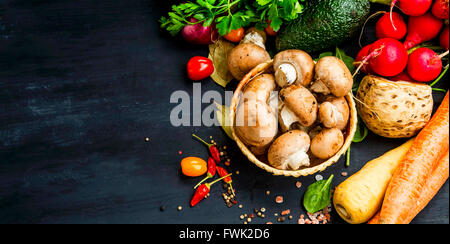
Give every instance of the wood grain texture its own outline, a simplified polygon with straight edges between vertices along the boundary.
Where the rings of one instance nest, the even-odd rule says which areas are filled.
[[[156,20],[169,9],[170,1],[133,0],[122,1],[114,0],[93,1],[89,0],[0,0],[0,223],[240,223],[239,215],[261,207],[268,208],[268,215],[290,208],[294,217],[305,212],[299,207],[306,186],[314,181],[314,177],[299,178],[305,187],[299,190],[295,186],[296,179],[272,176],[257,168],[242,155],[236,145],[217,127],[172,127],[169,118],[170,110],[176,106],[168,100],[173,91],[182,90],[192,95],[192,82],[185,76],[185,64],[192,55],[207,55],[207,48],[189,45],[160,31]],[[243,210],[236,208],[228,209],[220,197],[221,187],[213,188],[211,197],[194,208],[188,208],[193,186],[198,180],[180,176],[179,164],[182,157],[189,156],[207,157],[207,149],[189,137],[193,131],[204,137],[212,136],[219,144],[228,146],[232,161],[232,169],[241,171],[234,179],[239,201],[244,206]],[[354,173],[362,167],[363,163],[401,144],[404,140],[387,140],[371,134],[363,143],[353,145],[351,168],[345,168],[342,160],[322,174],[326,177],[333,173],[337,176],[335,185],[344,180],[340,172]],[[449,189],[448,181],[433,201],[416,219],[414,223],[449,223]],[[202,83],[203,92],[213,90],[225,93],[222,88],[207,80]],[[344,49],[353,56],[358,52],[356,42],[346,44]],[[275,195],[285,195],[285,204],[274,204]],[[368,42],[374,38],[369,30],[362,41]],[[343,223],[335,213],[332,223]],[[442,100],[443,94],[436,93],[436,104]],[[276,221],[272,216],[256,222]],[[233,90],[238,83],[234,82],[226,90]],[[165,212],[158,211],[161,205],[168,207]],[[185,208],[181,213],[175,209],[180,205]],[[264,194],[266,190],[273,192],[269,197]],[[448,89],[448,85],[443,82],[442,88]]]

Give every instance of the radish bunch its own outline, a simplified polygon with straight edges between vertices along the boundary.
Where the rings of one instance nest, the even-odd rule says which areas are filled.
[[[361,49],[356,58],[355,65],[363,72],[369,74],[375,74],[389,78],[395,81],[400,80],[422,82],[429,82],[437,78],[442,70],[442,63],[441,58],[449,53],[440,56],[431,49],[423,47],[417,48],[422,43],[435,39],[439,39],[440,45],[447,50],[449,49],[449,27],[444,25],[444,21],[449,19],[449,0],[393,0],[391,6],[391,12],[384,14],[378,21],[376,25],[376,35],[379,40]],[[409,19],[407,23],[401,14],[393,11],[396,5]]]

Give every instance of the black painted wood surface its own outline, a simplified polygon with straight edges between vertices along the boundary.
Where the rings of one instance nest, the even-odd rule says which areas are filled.
[[[157,21],[162,14],[167,12],[170,2],[138,0],[71,1],[67,0],[0,0],[0,223],[241,223],[240,215],[262,207],[267,208],[266,219],[255,219],[255,223],[275,222],[274,213],[290,208],[294,217],[304,213],[301,202],[306,186],[315,181],[313,176],[297,179],[271,176],[248,162],[231,140],[217,127],[172,127],[169,118],[170,112],[176,105],[168,101],[174,91],[183,90],[192,95],[192,82],[185,76],[185,65],[192,55],[207,55],[207,48],[189,45],[160,31]],[[213,188],[211,197],[194,208],[188,208],[193,186],[198,180],[181,176],[179,163],[184,156],[199,156],[207,159],[207,150],[199,143],[191,139],[192,131],[204,137],[212,136],[221,145],[227,145],[232,158],[232,169],[241,173],[233,177],[242,209],[235,207],[228,209],[221,198],[222,187]],[[370,134],[365,142],[353,145],[351,167],[345,168],[343,159],[321,175],[336,175],[335,185],[343,181],[342,172],[355,173],[369,160],[401,144],[405,140],[389,140]],[[413,223],[449,223],[449,187],[447,183],[433,201],[416,219]],[[214,90],[224,94],[224,89],[207,79],[202,84],[202,92]],[[357,51],[356,40],[343,48],[354,57]],[[283,195],[286,203],[278,205],[274,201],[275,195]],[[344,223],[334,212],[332,223]],[[374,38],[369,28],[363,42]],[[443,99],[443,93],[436,93],[436,105]],[[294,186],[300,180],[304,186],[299,190]],[[237,85],[234,81],[226,90],[231,91]],[[442,88],[448,89],[448,83],[442,82]],[[161,205],[166,206],[166,211],[160,212]],[[183,211],[177,211],[177,206],[183,206]],[[270,196],[265,195],[266,190],[272,191]]]

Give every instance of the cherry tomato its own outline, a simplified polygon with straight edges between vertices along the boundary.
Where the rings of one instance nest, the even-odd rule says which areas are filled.
[[[269,36],[277,36],[278,32],[275,32],[273,28],[271,26],[271,21],[267,21],[268,26],[265,29],[266,34]]]
[[[188,158],[184,158],[181,162],[182,173],[187,176],[192,177],[198,177],[204,175],[207,171],[207,165],[206,161],[200,158],[196,157],[186,157]]]
[[[238,30],[233,30],[228,34],[224,36],[224,38],[231,42],[240,42],[244,36],[245,32],[245,29],[241,27],[242,28],[236,29]]]
[[[190,59],[187,65],[188,76],[191,80],[198,81],[204,79],[208,77],[214,73],[214,67],[213,62],[209,59],[204,57],[198,56],[197,56]]]

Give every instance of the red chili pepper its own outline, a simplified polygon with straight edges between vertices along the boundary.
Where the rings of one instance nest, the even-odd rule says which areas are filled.
[[[195,189],[199,186],[205,181],[212,178],[216,175],[216,164],[214,159],[210,157],[208,160],[208,168],[207,177],[205,178],[197,184],[194,188]]]
[[[198,187],[191,201],[191,206],[193,207],[196,205],[207,196],[208,193],[210,192],[211,186],[227,177],[231,176],[233,174],[228,174],[230,175],[227,175],[210,183],[203,184]]]
[[[215,145],[208,143],[196,135],[194,134],[192,134],[192,136],[204,143],[207,147],[208,146],[211,156],[216,162],[216,163],[220,163],[221,162],[220,155],[219,151]]]
[[[217,169],[217,173],[218,173],[220,177],[224,177],[224,176],[228,175],[228,171],[225,168],[218,166],[215,168]],[[231,176],[228,176],[223,179],[225,183],[227,183],[230,187],[233,193],[234,195],[235,193],[235,192],[232,185],[232,180]]]
[[[195,81],[199,81],[204,79],[208,77],[213,74],[214,70],[214,66],[213,62],[209,59],[205,57],[196,56],[189,60],[188,64],[187,65],[188,76],[191,80]]]

